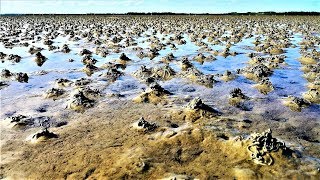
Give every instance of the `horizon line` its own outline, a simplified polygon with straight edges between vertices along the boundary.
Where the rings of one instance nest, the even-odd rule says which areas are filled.
[[[264,14],[262,13],[271,14],[295,14],[293,13],[302,14],[319,14],[320,16],[320,11],[284,11],[280,12],[272,11],[267,11],[253,12],[250,11],[246,12],[236,12],[216,13],[206,13],[208,12],[200,13],[194,13],[180,12],[182,13],[176,12],[136,12],[116,13],[91,13],[93,12],[87,13],[0,13],[0,15],[131,15],[129,14],[145,15],[160,14],[158,15],[164,14],[162,15],[170,14],[175,15],[173,14],[182,15],[225,15],[240,14],[238,15],[245,14]]]

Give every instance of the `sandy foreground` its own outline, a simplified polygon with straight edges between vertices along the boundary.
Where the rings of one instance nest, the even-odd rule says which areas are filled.
[[[125,100],[115,100],[109,103],[101,103],[91,110],[87,110],[84,114],[76,114],[70,113],[68,117],[68,125],[50,130],[59,135],[58,139],[53,138],[45,142],[31,144],[24,138],[35,130],[28,130],[18,134],[12,133],[10,138],[2,148],[2,172],[5,178],[12,179],[80,179],[84,178],[95,179],[119,179],[123,178],[136,179],[152,179],[176,177],[182,179],[197,178],[201,179],[224,178],[250,179],[279,177],[284,178],[312,178],[317,179],[319,176],[317,168],[317,161],[298,151],[296,144],[289,144],[294,150],[280,150],[271,154],[275,162],[270,166],[266,165],[258,165],[252,162],[250,153],[247,148],[251,141],[248,137],[236,135],[235,131],[250,132],[252,128],[264,130],[266,125],[271,128],[279,125],[281,123],[273,123],[255,122],[249,125],[241,120],[220,117],[212,119],[203,118],[195,122],[188,122],[181,111],[175,112],[150,104],[138,104]],[[156,123],[159,127],[151,132],[137,131],[132,125],[141,117]],[[319,153],[311,151],[318,148],[306,142],[306,146],[315,157],[319,157]],[[280,129],[272,134],[281,135],[284,131]],[[10,135],[10,131],[3,130],[2,134]],[[291,142],[296,141],[290,138]]]

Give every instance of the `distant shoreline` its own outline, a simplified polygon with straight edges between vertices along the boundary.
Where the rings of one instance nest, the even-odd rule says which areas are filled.
[[[275,12],[270,11],[266,12],[253,12],[239,13],[235,12],[225,13],[183,13],[163,12],[150,12],[146,13],[140,12],[117,13],[94,13],[74,14],[61,14],[57,13],[55,14],[50,13],[46,14],[39,13],[31,14],[20,14],[16,13],[0,14],[0,16],[23,16],[42,15],[68,15],[72,16],[75,15],[94,15],[103,16],[114,15],[118,16],[125,15],[203,15],[252,15],[297,15],[295,16],[301,15],[316,16],[320,16],[320,12],[305,12],[301,11],[301,12],[296,11],[288,12]]]

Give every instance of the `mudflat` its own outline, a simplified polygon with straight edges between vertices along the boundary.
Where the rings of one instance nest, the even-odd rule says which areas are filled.
[[[320,108],[319,104],[320,60],[320,18],[316,16],[127,16],[98,16],[90,15],[76,16],[0,16],[0,39],[1,79],[0,83],[1,103],[1,178],[8,179],[269,179],[277,178],[320,179]]]

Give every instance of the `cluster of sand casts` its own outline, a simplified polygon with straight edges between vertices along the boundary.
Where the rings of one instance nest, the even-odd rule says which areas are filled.
[[[41,89],[41,95],[36,97],[26,94],[13,95],[12,102],[0,105],[6,110],[14,113],[2,112],[1,129],[2,133],[1,178],[60,179],[104,179],[227,179],[320,178],[319,130],[320,98],[320,21],[319,17],[208,17],[170,16],[156,17],[142,16],[137,17],[121,16],[117,17],[91,16],[76,17],[72,16],[23,16],[19,17],[1,17],[1,27],[0,40],[3,46],[0,59],[9,66],[1,70],[0,91],[6,92],[11,86],[28,82],[51,72],[45,65],[52,60],[47,54],[75,55],[80,58],[61,59],[64,68],[81,61],[81,67],[67,71],[84,74],[81,78],[72,79],[67,77],[50,79],[46,90]],[[279,118],[271,122],[255,119],[253,114],[249,119],[230,114],[241,114],[255,110],[255,106],[259,99],[274,98],[267,95],[278,90],[271,78],[277,70],[288,67],[286,52],[297,48],[300,57],[294,60],[302,66],[297,71],[303,72],[302,76],[307,81],[306,90],[298,96],[290,95],[279,100],[280,104],[274,105],[274,109],[280,108],[289,115],[303,117],[300,113],[313,112],[311,126],[298,137],[294,137],[301,131],[293,129]],[[240,57],[249,59],[243,67],[234,69],[230,68],[218,73],[207,73],[200,68],[207,63]],[[32,97],[55,108],[50,111],[48,107],[37,109],[37,114],[29,114],[12,105],[32,101]],[[227,96],[222,106],[215,106],[203,98],[191,94],[202,95],[202,90],[213,89],[217,86],[222,87],[221,93],[211,99]],[[109,91],[111,87],[129,77],[136,80],[142,88],[133,92]],[[42,69],[36,72],[18,72],[14,68],[31,56],[33,65]],[[176,81],[191,84],[194,89],[186,90],[181,94],[169,91]],[[233,89],[222,89],[242,78],[249,82],[251,91],[247,94],[241,83],[232,84]],[[5,53],[16,48],[26,48],[25,55]],[[250,39],[248,46],[242,47],[248,51],[237,51],[237,44]],[[294,42],[293,37],[299,33],[302,38],[298,43]],[[187,48],[194,45],[197,50],[191,54]],[[291,117],[287,117],[285,121],[292,123]],[[59,38],[67,38],[62,44]],[[276,136],[271,132],[276,130]]]

